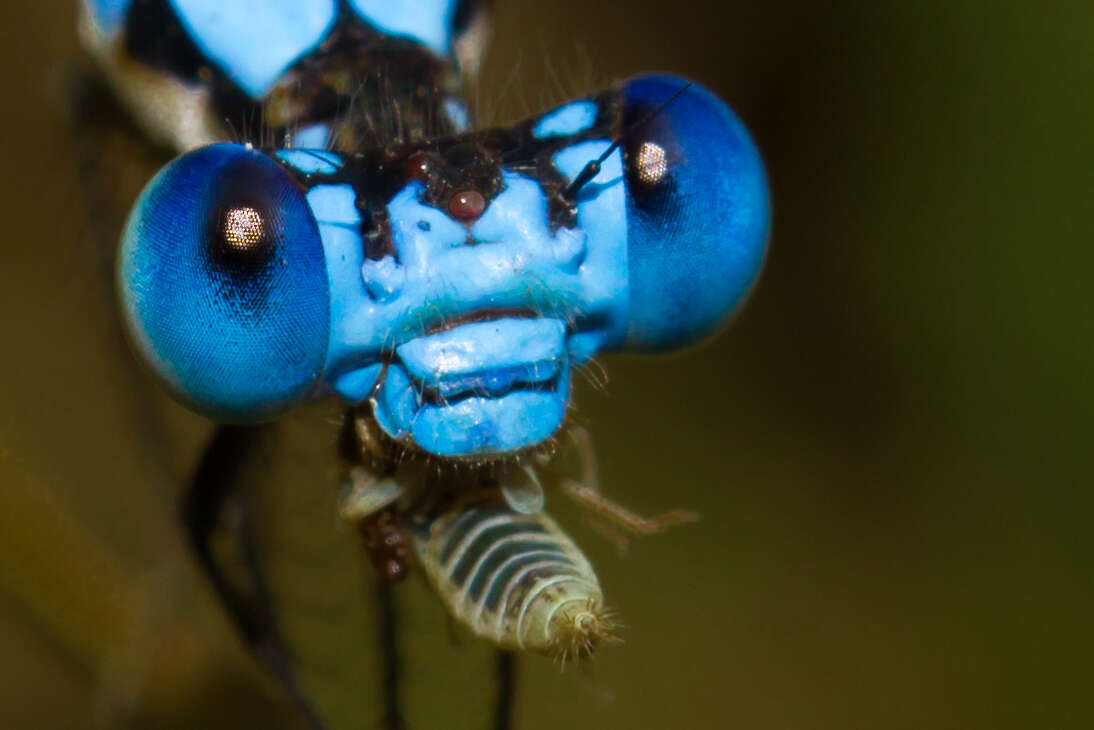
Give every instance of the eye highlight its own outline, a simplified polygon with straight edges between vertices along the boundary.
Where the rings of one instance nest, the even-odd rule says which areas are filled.
[[[642,143],[637,153],[635,161],[635,177],[639,183],[652,187],[660,184],[668,173],[668,163],[667,154],[664,148],[656,143],[647,141]]]
[[[260,211],[253,207],[246,206],[228,208],[222,216],[219,229],[220,237],[228,251],[240,254],[253,254],[264,249],[269,241],[269,237],[266,220]]]
[[[626,347],[637,350],[664,350],[697,342],[717,330],[739,305],[754,281],[762,263],[768,235],[770,204],[762,160],[744,125],[722,101],[705,88],[678,77],[653,75],[634,78],[623,86],[623,121],[627,187],[629,312]]]
[[[119,257],[118,278],[120,300],[132,343],[147,364],[179,398],[202,413],[223,421],[255,421],[274,417],[308,397],[323,368],[329,333],[330,305],[324,249],[311,208],[297,184],[270,156],[237,144],[217,144],[195,150],[172,161],[146,187],[128,219]]]

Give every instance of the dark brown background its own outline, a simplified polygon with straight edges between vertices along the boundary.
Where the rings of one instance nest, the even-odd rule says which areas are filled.
[[[587,549],[626,625],[624,645],[605,648],[589,672],[528,660],[519,702],[519,728],[1076,728],[1094,725],[1089,697],[1092,536],[1090,424],[1094,412],[1091,224],[1094,12],[1089,3],[926,2],[599,2],[502,2],[478,100],[500,122],[642,70],[673,70],[709,84],[733,104],[752,128],[769,163],[776,221],[766,272],[732,330],[704,349],[665,359],[605,359],[610,385],[578,388],[581,416],[597,437],[605,490],[644,512],[687,505],[703,512],[701,524],[638,543],[623,561],[555,496],[550,504]],[[116,339],[101,229],[107,204],[78,175],[77,161],[112,171],[113,198],[132,196],[144,178],[111,147],[94,164],[76,154],[64,82],[79,60],[71,5],[23,1],[0,4],[4,77],[0,393],[0,719],[11,728],[158,727],[291,727],[291,717],[243,654],[181,550],[173,520],[176,494],[208,427],[169,403],[136,374]],[[375,727],[373,637],[358,545],[334,516],[335,474],[329,453],[338,410],[328,404],[291,418],[254,477],[262,488],[266,547],[305,679],[336,729]],[[483,728],[489,708],[489,654],[475,641],[452,646],[439,605],[421,585],[406,588],[410,720],[413,727]]]

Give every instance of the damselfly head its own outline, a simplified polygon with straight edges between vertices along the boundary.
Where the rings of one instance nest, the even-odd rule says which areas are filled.
[[[669,76],[646,76],[508,127],[344,155],[322,150],[254,150],[229,143],[205,147],[178,158],[150,183],[131,215],[120,256],[120,289],[133,340],[156,372],[190,405],[221,420],[261,420],[283,412],[303,400],[335,392],[352,404],[371,403],[377,423],[391,439],[441,457],[495,458],[543,443],[559,428],[568,410],[571,371],[603,350],[663,350],[696,342],[718,329],[745,296],[762,263],[770,210],[762,161],[743,126],[725,104],[702,87]]]

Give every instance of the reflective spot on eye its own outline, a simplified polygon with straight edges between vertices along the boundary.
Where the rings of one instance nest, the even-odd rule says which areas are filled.
[[[223,241],[229,249],[241,253],[251,252],[264,244],[267,238],[266,224],[261,214],[257,209],[250,207],[235,207],[227,210],[224,215],[222,225]]]
[[[458,220],[474,220],[481,216],[486,206],[485,197],[478,190],[465,190],[453,194],[449,201],[448,208],[449,215]]]
[[[661,146],[651,142],[644,142],[638,152],[636,162],[636,171],[638,180],[643,184],[651,186],[659,184],[667,174],[668,168],[666,150]]]

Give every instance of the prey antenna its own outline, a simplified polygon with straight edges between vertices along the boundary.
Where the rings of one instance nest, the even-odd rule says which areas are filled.
[[[663,112],[664,109],[692,86],[692,82],[688,82],[641,119],[633,123],[616,138],[612,143],[598,158],[587,163],[571,183],[563,192],[563,196],[572,201],[580,189],[594,178],[600,171],[603,163],[622,143],[629,133],[646,124]]]

